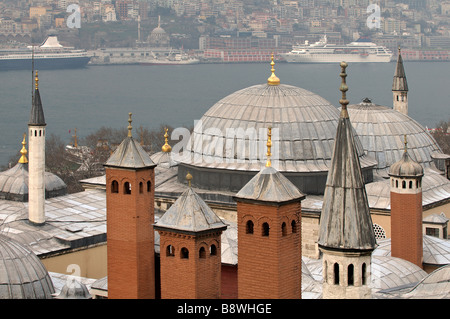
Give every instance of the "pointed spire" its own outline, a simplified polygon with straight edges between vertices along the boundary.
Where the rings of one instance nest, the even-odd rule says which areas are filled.
[[[162,147],[162,152],[166,152],[165,153],[171,152],[171,147],[168,143],[168,136],[169,138],[168,132],[168,128],[165,128],[165,132],[164,136],[165,140],[165,144]]]
[[[398,58],[395,72],[393,80],[392,91],[408,91],[408,87],[407,83],[406,74],[404,69],[402,56],[401,53],[401,49],[399,45],[398,50]]]
[[[348,115],[346,93],[348,88],[345,82],[346,75],[345,70],[348,64],[341,62],[341,73],[342,81],[341,85],[342,97],[340,101],[342,108],[336,135],[332,160],[327,179],[320,221],[319,241],[318,242],[321,247],[344,250],[374,250],[376,243],[364,182],[354,138],[352,126]]]
[[[35,92],[33,98],[32,108],[30,118],[29,125],[40,126],[44,126],[46,125],[45,120],[42,104],[39,91],[39,84],[38,71],[36,71],[35,76]]]
[[[269,127],[268,130],[267,151],[267,154],[266,152],[267,158],[266,167],[271,167],[271,155],[272,157],[271,150],[272,143],[271,136],[271,127]]]
[[[275,86],[280,84],[280,80],[275,74],[274,64],[275,65],[274,59],[274,55],[272,52],[271,59],[271,70],[272,74],[271,75],[268,79],[268,83],[269,85],[273,85]]]
[[[26,156],[27,152],[25,145],[26,145],[26,133],[23,134],[22,148],[20,152],[21,154],[21,156],[18,162],[19,163],[25,164],[28,163],[28,160]]]

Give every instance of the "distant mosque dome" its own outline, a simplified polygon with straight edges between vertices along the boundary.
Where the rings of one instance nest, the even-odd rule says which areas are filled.
[[[375,104],[367,98],[358,104],[349,105],[347,107],[351,122],[356,131],[365,151],[370,156],[376,159],[378,163],[376,168],[381,175],[387,176],[389,167],[401,159],[404,152],[404,136],[407,135],[408,145],[408,152],[412,160],[420,164],[425,168],[431,167],[433,163],[433,154],[442,154],[442,151],[436,141],[426,129],[416,121],[407,115],[388,107]]]
[[[30,250],[26,248],[14,240],[0,234],[0,299],[51,299],[54,292],[55,292],[53,284],[47,270],[37,256]]]
[[[152,31],[148,37],[148,43],[153,46],[161,47],[165,47],[169,46],[170,42],[170,37],[166,32],[160,25],[160,17],[158,17],[158,26],[152,30]]]
[[[328,171],[331,166],[332,153],[340,114],[336,107],[320,96],[302,88],[280,83],[273,73],[266,84],[255,85],[235,92],[220,100],[209,109],[196,124],[185,151],[188,154],[178,160],[178,181],[182,183],[188,171],[198,178],[193,180],[193,185],[204,189],[217,190],[239,191],[265,164],[267,129],[272,126],[272,165],[294,183],[304,194],[323,194]],[[356,138],[357,149],[366,183],[372,181],[372,169],[377,164],[374,160],[366,157],[361,142]]]

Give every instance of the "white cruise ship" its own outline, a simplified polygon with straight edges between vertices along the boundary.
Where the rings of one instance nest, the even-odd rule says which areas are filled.
[[[344,45],[328,44],[326,34],[317,42],[310,44],[306,40],[304,45],[294,45],[292,51],[280,55],[288,62],[297,63],[337,63],[342,61],[349,62],[390,62],[393,55],[391,51],[384,46],[380,46],[362,39]]]

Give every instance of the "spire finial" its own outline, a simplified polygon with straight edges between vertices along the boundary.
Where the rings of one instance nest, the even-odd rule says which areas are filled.
[[[35,88],[37,91],[38,87],[39,80],[38,76],[38,72],[36,69],[35,76]]]
[[[132,122],[132,114],[130,111],[129,116],[128,122],[129,124],[127,128],[128,130],[128,137],[132,137],[132,132],[131,134],[132,128],[131,124]]]
[[[404,146],[405,144],[404,149],[405,154],[407,151],[407,144],[408,144],[407,140],[407,136],[408,135],[404,134]]]
[[[274,66],[275,64],[274,59],[274,55],[272,52],[271,59],[271,70],[272,74],[271,75],[268,79],[268,84],[271,85],[278,85],[280,84],[280,80],[275,74],[275,70]]]
[[[21,156],[18,162],[19,163],[25,164],[28,163],[27,156],[26,158],[27,151],[25,146],[26,144],[26,133],[23,134],[22,148],[20,152],[21,154]]]
[[[193,178],[193,177],[190,173],[189,171],[186,176],[186,180],[188,181],[188,186],[191,187],[191,181]]]
[[[268,133],[267,148],[267,154],[266,152],[267,158],[266,167],[271,167],[271,155],[272,157],[271,150],[272,143],[271,136],[271,127],[268,128]]]
[[[162,151],[167,153],[171,151],[171,147],[168,143],[168,136],[169,138],[168,132],[168,128],[165,128],[165,132],[164,136],[165,140],[165,144],[162,147]]]
[[[350,117],[348,115],[347,106],[349,102],[346,97],[346,92],[348,91],[348,87],[346,83],[346,79],[347,75],[346,73],[346,69],[348,65],[348,64],[344,61],[340,63],[341,68],[341,72],[340,75],[342,79],[341,85],[339,90],[342,92],[342,97],[339,101],[342,107],[341,113],[341,117],[346,118]]]

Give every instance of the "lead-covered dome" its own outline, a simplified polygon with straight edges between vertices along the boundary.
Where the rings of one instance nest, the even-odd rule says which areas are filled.
[[[37,256],[30,250],[13,240],[0,233],[0,299],[51,299],[54,292],[55,292],[53,284],[47,270]]]
[[[298,87],[284,84],[273,85],[261,84],[239,90],[222,99],[210,108],[196,124],[179,167],[179,180],[182,181],[187,172],[199,171],[195,180],[195,185],[202,188],[238,191],[264,166],[266,158],[267,129],[272,126],[272,166],[285,175],[304,193],[313,194],[323,194],[327,173],[330,167],[339,116],[339,111],[325,99],[314,93]],[[366,181],[371,181],[371,169],[376,163],[365,156],[361,143],[355,140]]]
[[[433,154],[442,154],[442,151],[435,140],[427,131],[424,127],[410,117],[391,108],[384,106],[374,104],[369,99],[365,99],[360,104],[348,105],[347,109],[353,126],[356,131],[365,151],[378,162],[377,166],[378,172],[382,175],[387,175],[389,167],[400,160],[403,156],[404,144],[404,136],[407,135],[408,143],[408,153],[412,160],[420,164],[425,168],[430,167],[433,163]]]

